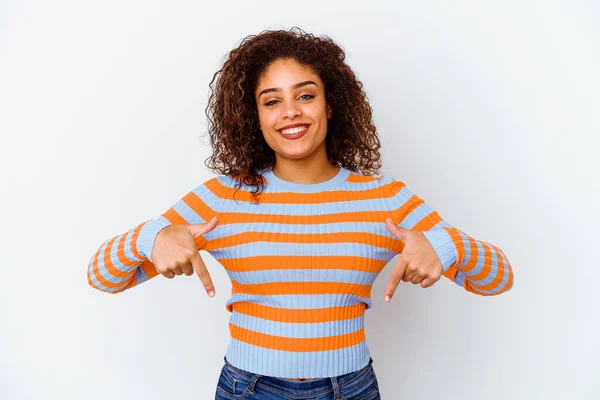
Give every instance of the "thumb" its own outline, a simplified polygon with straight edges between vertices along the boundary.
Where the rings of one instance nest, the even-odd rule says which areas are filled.
[[[210,220],[205,223],[201,224],[192,224],[188,225],[190,233],[194,238],[200,235],[202,235],[212,230],[217,226],[218,220],[217,215]]]
[[[408,240],[408,237],[410,230],[405,229],[397,225],[393,222],[391,218],[387,217],[385,222],[387,227],[389,231],[400,239],[404,241]]]

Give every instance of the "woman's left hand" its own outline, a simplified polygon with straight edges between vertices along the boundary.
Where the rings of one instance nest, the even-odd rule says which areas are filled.
[[[391,218],[387,218],[385,223],[390,232],[404,242],[404,248],[400,255],[395,268],[390,277],[385,293],[385,301],[389,302],[401,280],[405,282],[410,282],[414,284],[420,284],[421,287],[426,288],[431,286],[441,278],[443,271],[443,267],[436,252],[430,243],[421,231],[405,229],[395,225]]]

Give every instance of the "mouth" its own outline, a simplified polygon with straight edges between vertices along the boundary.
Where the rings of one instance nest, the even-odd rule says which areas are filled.
[[[292,125],[279,130],[280,135],[289,140],[298,139],[302,137],[306,134],[308,130],[310,125],[306,124],[295,124],[297,125]]]

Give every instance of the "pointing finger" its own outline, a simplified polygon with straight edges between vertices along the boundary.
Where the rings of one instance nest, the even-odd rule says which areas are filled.
[[[385,291],[385,301],[389,302],[393,296],[394,293],[406,270],[407,265],[407,261],[400,255],[396,266],[389,279],[388,284]]]
[[[214,297],[215,291],[214,286],[212,280],[208,271],[199,253],[195,251],[195,255],[192,256],[191,262],[193,267],[200,279],[210,297]]]

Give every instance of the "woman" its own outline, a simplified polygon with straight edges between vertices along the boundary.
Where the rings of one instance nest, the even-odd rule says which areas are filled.
[[[168,278],[197,273],[211,298],[216,290],[197,250],[206,250],[225,267],[232,282],[232,295],[225,305],[230,315],[231,339],[216,390],[216,399],[380,399],[380,392],[364,334],[364,311],[371,307],[370,290],[378,274],[396,254],[401,254],[384,294],[388,302],[400,280],[429,288],[444,275],[468,291],[482,295],[497,295],[512,288],[512,269],[504,253],[494,245],[477,240],[451,226],[401,182],[388,177],[374,175],[380,167],[379,142],[366,95],[352,70],[344,62],[344,51],[327,37],[316,37],[295,28],[289,31],[266,31],[246,38],[230,53],[222,68],[213,76],[207,114],[213,151],[208,167],[222,174],[201,184],[155,220],[150,220],[104,243],[89,263],[88,281],[94,288],[114,293],[130,288],[160,274]]]

